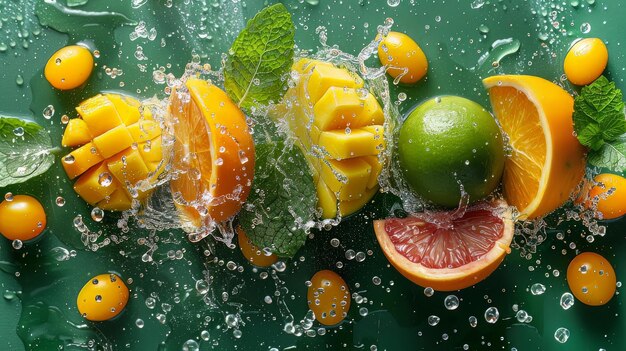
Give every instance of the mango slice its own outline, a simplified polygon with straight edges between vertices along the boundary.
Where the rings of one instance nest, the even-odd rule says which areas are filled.
[[[121,211],[132,208],[132,199],[142,200],[148,196],[149,192],[136,190],[137,184],[145,180],[154,180],[163,170],[163,153],[161,139],[161,127],[153,118],[149,110],[141,110],[140,102],[132,98],[116,94],[100,94],[82,102],[76,109],[81,117],[70,120],[63,135],[63,146],[81,146],[62,159],[62,164],[70,180],[78,177],[73,189],[87,202],[104,210]]]
[[[382,169],[381,158],[385,148],[384,133],[384,113],[375,96],[364,88],[364,82],[358,75],[327,62],[307,59],[300,59],[292,68],[299,76],[298,84],[288,90],[285,99],[287,103],[275,110],[275,115],[287,120],[310,164],[317,190],[318,204],[322,218],[334,218],[339,215],[344,216],[357,212],[378,192],[378,177]]]

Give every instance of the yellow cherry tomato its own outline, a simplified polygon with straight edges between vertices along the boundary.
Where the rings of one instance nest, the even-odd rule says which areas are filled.
[[[335,325],[339,323],[346,317],[349,310],[351,301],[350,292],[346,283],[337,273],[329,270],[323,270],[318,272],[311,278],[307,293],[309,309],[313,311],[317,320],[322,324],[327,325]]]
[[[0,205],[0,233],[6,238],[10,240],[18,240],[25,241],[33,239],[43,232],[47,224],[46,214],[42,205],[36,198],[26,195],[12,195],[4,200]]]
[[[89,282],[86,283],[80,291],[77,298],[77,304],[78,310],[83,317],[91,321],[103,321],[111,319],[120,314],[127,304],[129,297],[129,291],[123,280],[117,274],[102,274],[92,278]]]
[[[613,174],[606,173],[597,175],[594,179],[595,185],[592,186],[588,193],[587,200],[584,207],[590,208],[592,204],[598,202],[595,210],[597,214],[601,214],[601,219],[614,219],[623,216],[626,212],[626,178]]]
[[[570,263],[567,270],[567,281],[572,294],[580,301],[585,304],[592,306],[598,306],[606,303],[614,296],[616,289],[616,276],[613,268],[609,262],[603,257],[595,253],[589,252],[579,254]]]
[[[575,43],[571,48],[567,54],[564,63],[564,72],[571,83],[578,85],[586,85],[590,84],[600,76],[606,68],[608,60],[608,51],[605,44],[599,38],[586,38]]]
[[[403,33],[395,32],[390,32],[380,43],[378,49],[378,55],[380,60],[383,65],[387,65],[395,67],[387,69],[387,73],[394,78],[404,74],[400,79],[400,82],[407,84],[415,83],[421,79],[426,75],[428,68],[428,61],[423,51],[413,39]]]
[[[256,266],[263,267],[268,267],[277,262],[278,258],[275,254],[267,255],[250,241],[241,227],[237,227],[238,242],[241,251],[245,258],[251,263]]]
[[[87,81],[93,69],[94,63],[93,57],[90,51],[84,47],[76,45],[63,47],[53,54],[48,61],[44,70],[44,74],[48,82],[54,87],[61,90],[69,90],[80,86]]]

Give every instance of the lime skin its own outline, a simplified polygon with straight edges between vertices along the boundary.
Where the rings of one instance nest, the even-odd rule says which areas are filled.
[[[458,206],[462,195],[462,190],[469,195],[469,201],[474,202],[486,197],[499,185],[504,166],[505,157],[502,133],[493,116],[480,105],[470,100],[455,96],[441,96],[423,102],[410,113],[401,127],[398,138],[397,149],[399,161],[405,179],[414,192],[422,198],[440,206],[451,208]]]

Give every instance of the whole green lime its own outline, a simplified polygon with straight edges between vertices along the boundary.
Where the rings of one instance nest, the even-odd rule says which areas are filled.
[[[454,207],[458,205],[463,191],[468,194],[470,203],[479,200],[490,194],[498,186],[503,171],[505,159],[503,137],[500,129],[492,115],[481,106],[473,101],[458,96],[443,96],[431,99],[416,107],[409,115],[400,130],[398,142],[399,162],[406,180],[413,190],[423,198],[435,204],[447,207]]]

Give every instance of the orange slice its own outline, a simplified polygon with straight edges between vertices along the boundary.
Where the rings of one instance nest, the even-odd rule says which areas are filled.
[[[450,291],[462,289],[473,285],[483,280],[496,269],[510,251],[509,246],[513,237],[514,229],[511,210],[503,200],[493,204],[481,203],[470,208],[461,216],[452,212],[422,213],[406,218],[391,218],[373,222],[377,239],[385,255],[390,262],[401,274],[418,285],[441,291]]]
[[[572,117],[573,111],[573,98],[564,90],[553,83],[539,77],[515,75],[504,75],[486,78],[483,82],[489,93],[494,113],[509,140],[511,151],[506,159],[503,177],[503,190],[507,202],[517,208],[522,219],[531,219],[546,215],[565,203],[584,175],[585,167],[585,149],[578,141],[574,134]]]
[[[190,225],[186,229],[210,228],[212,224],[226,221],[238,212],[249,194],[254,173],[255,153],[253,141],[244,114],[229,98],[224,91],[204,80],[192,78],[185,82],[186,91],[174,91],[172,95],[169,114],[174,136],[172,170],[173,178],[170,184],[174,201],[181,214],[183,222]]]

